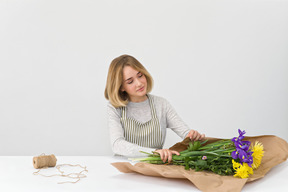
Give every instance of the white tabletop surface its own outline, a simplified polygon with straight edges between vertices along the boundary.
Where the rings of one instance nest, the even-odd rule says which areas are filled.
[[[43,192],[47,191],[51,192],[64,191],[78,192],[93,191],[135,191],[152,192],[171,191],[186,192],[199,191],[190,181],[183,179],[170,179],[166,178],[145,176],[137,173],[121,173],[109,163],[116,162],[125,162],[129,161],[121,157],[105,156],[56,156],[57,160],[57,165],[62,164],[79,164],[87,167],[88,171],[87,173],[83,172],[88,176],[75,184],[68,183],[64,184],[58,184],[58,182],[68,181],[73,181],[73,180],[61,177],[45,177],[38,175],[33,175],[33,172],[38,171],[33,166],[32,162],[33,156],[0,156],[0,191],[2,192],[16,191]],[[259,180],[246,184],[242,191],[264,191],[268,192],[275,191],[288,191],[288,162],[286,161],[270,170],[265,177]],[[49,175],[59,173],[55,167],[44,170],[46,169],[41,170],[41,173]],[[63,171],[81,171],[82,169],[63,167]]]

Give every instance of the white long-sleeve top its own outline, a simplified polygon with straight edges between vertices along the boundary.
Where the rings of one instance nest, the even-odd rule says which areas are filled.
[[[120,120],[122,114],[121,113],[120,108],[116,108],[112,106],[109,101],[107,110],[108,112],[108,126],[110,134],[110,138],[112,149],[115,155],[119,155],[129,157],[146,156],[138,151],[144,151],[150,153],[156,149],[152,148],[142,147],[136,144],[126,141],[124,137],[124,131],[123,126]],[[177,114],[174,109],[167,100],[161,97],[149,94],[150,98],[154,100],[155,107],[157,116],[159,120],[162,133],[163,144],[166,137],[166,129],[169,128],[173,130],[177,135],[184,139],[190,130],[188,127]],[[151,111],[149,101],[147,98],[145,101],[136,103],[134,102],[129,102],[126,107],[127,112],[127,116],[136,120],[142,123],[144,123],[151,120]]]

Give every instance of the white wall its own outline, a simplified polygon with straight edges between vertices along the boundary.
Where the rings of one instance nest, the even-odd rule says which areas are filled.
[[[5,0],[0,1],[0,155],[38,155],[42,153],[60,155],[111,155],[106,110],[107,102],[104,98],[104,91],[109,64],[116,57],[122,54],[129,54],[137,58],[150,72],[154,78],[155,84],[152,94],[167,98],[185,122],[191,127],[212,137],[229,138],[237,135],[237,128],[243,129],[251,136],[269,134],[276,135],[288,140],[288,12],[288,1],[270,0],[263,1],[243,0],[236,1],[226,0],[197,1],[187,0],[136,0],[105,0],[101,1],[85,0]],[[169,131],[165,146],[168,147],[182,140],[174,133]]]

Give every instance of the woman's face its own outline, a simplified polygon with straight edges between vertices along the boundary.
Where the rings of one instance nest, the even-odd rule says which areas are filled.
[[[147,81],[145,75],[140,72],[129,66],[125,66],[123,69],[123,79],[121,89],[121,91],[125,91],[128,93],[130,101],[135,102],[140,102],[146,100]]]

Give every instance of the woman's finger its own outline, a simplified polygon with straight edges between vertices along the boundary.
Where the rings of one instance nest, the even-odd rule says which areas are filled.
[[[169,149],[168,151],[168,163],[170,163],[172,159],[172,153]]]
[[[168,150],[166,148],[164,151],[165,156],[164,154],[164,159],[163,163],[165,163],[167,161],[169,154],[168,155]]]
[[[161,150],[157,150],[157,151],[159,154],[162,161],[163,161],[164,157],[163,155],[163,151]]]
[[[205,137],[205,134],[201,134],[201,139],[202,141]]]
[[[193,133],[191,133],[189,137],[190,137],[190,140],[193,140]]]
[[[190,140],[193,140],[194,134],[194,130],[191,130],[189,133]]]
[[[156,149],[155,154],[158,154],[160,157],[162,161],[162,159],[161,152],[158,150],[157,151]]]
[[[172,152],[171,150],[172,154],[180,155],[181,154],[177,151],[172,150]]]
[[[161,159],[164,163],[165,156],[165,152],[164,149],[161,149],[162,155]]]
[[[194,141],[197,140],[197,136],[199,135],[198,131],[194,131],[193,135],[193,139]]]
[[[200,134],[198,131],[194,130],[190,130],[186,137],[186,138],[189,137],[191,141],[195,141],[204,139],[205,138],[205,134]]]
[[[197,140],[203,140],[205,138],[205,134],[199,134]]]
[[[201,136],[202,135],[198,134],[195,140],[200,140]]]

